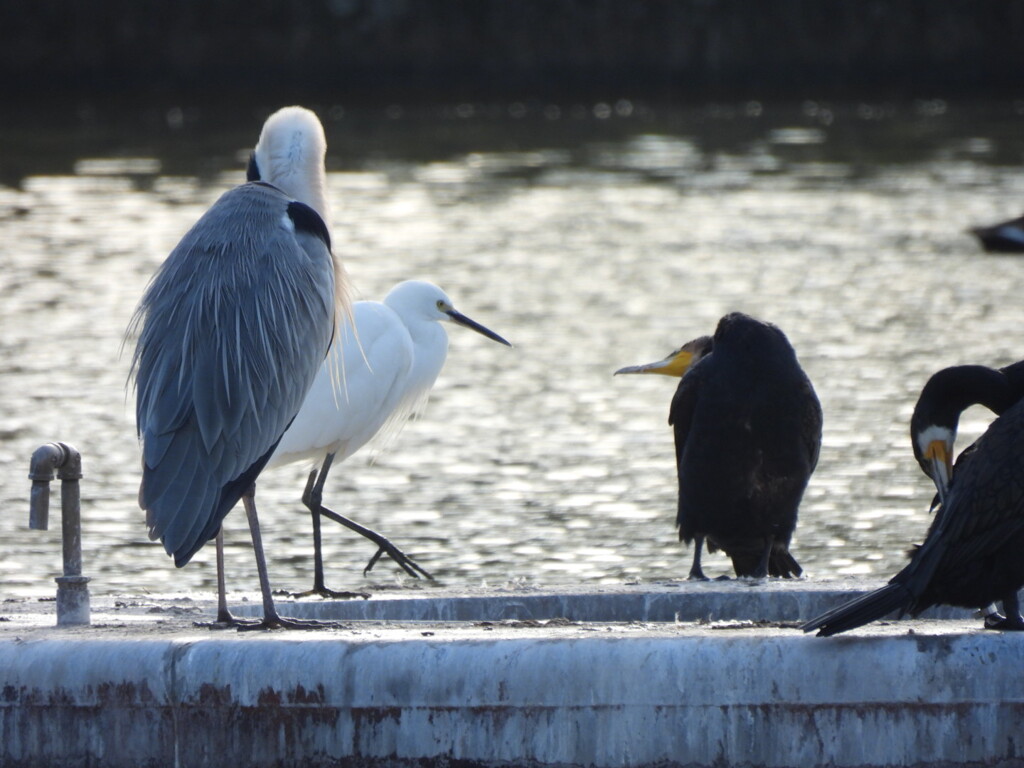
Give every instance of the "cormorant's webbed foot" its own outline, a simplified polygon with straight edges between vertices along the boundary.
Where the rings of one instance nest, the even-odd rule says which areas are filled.
[[[984,629],[1002,631],[1024,631],[1024,619],[1019,615],[1015,616],[1006,617],[998,613],[993,613],[986,616],[984,620]]]
[[[988,629],[1003,631],[1024,631],[1024,618],[1021,614],[1019,598],[1015,590],[1005,595],[1002,600],[1005,616],[993,611],[989,611],[985,618],[984,627]]]

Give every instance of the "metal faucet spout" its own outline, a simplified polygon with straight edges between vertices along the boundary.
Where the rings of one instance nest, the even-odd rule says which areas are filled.
[[[57,622],[59,626],[90,623],[88,579],[82,575],[80,481],[82,474],[81,456],[75,448],[65,443],[47,443],[37,449],[32,455],[29,474],[32,484],[30,503],[30,529],[48,530],[50,489],[49,485],[55,476],[61,480],[61,501],[63,556],[63,575],[57,578]]]

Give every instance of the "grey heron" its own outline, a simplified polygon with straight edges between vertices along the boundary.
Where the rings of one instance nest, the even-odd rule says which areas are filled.
[[[291,106],[267,119],[255,154],[277,169],[275,185],[252,181],[225,192],[181,240],[156,273],[139,304],[129,330],[138,334],[132,366],[137,395],[136,417],[143,455],[143,474],[139,495],[152,539],[159,539],[178,567],[184,566],[206,542],[217,536],[224,518],[241,497],[244,502],[253,541],[263,601],[263,626],[304,626],[302,622],[279,617],[272,599],[256,510],[251,489],[300,407],[328,351],[340,316],[349,312],[345,273],[331,251],[324,190],[324,159],[326,145],[321,124],[312,112]]]

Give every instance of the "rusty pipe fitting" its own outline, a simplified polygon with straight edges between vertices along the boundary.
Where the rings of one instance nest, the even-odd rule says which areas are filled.
[[[65,443],[48,443],[36,449],[31,458],[29,477],[32,481],[30,504],[30,529],[47,530],[50,493],[49,485],[55,474],[61,481],[62,542],[63,546],[63,575],[57,578],[57,625],[90,624],[88,578],[82,575],[80,481],[82,474],[81,456],[75,448]]]

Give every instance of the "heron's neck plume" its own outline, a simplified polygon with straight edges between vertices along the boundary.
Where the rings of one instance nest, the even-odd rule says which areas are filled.
[[[321,123],[314,113],[302,107],[287,107],[279,110],[266,120],[255,150],[255,156],[261,179],[279,188],[287,195],[315,209],[330,229],[330,220],[326,196],[324,162],[326,151],[326,141]]]

